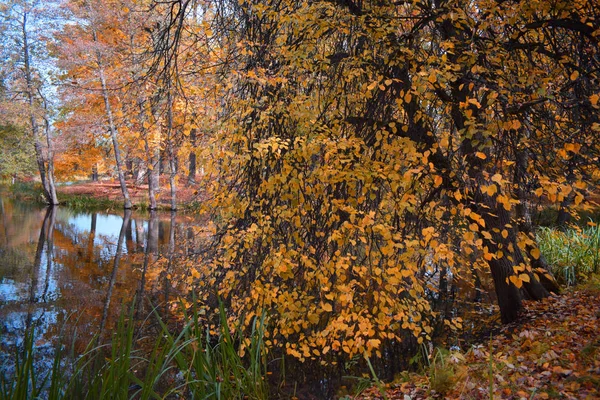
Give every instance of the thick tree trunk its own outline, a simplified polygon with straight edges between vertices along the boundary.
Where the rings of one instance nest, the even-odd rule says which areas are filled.
[[[529,198],[530,191],[527,184],[527,168],[529,161],[528,149],[524,149],[516,152],[516,162],[514,178],[517,198],[519,202],[516,207],[516,216],[519,223],[519,230],[529,236],[537,244],[534,246],[528,244],[526,250],[530,255],[535,249],[539,249],[535,235],[535,230],[532,222]],[[536,271],[544,288],[550,292],[557,293],[560,291],[558,284],[552,276],[550,268],[541,252],[538,258],[530,257],[530,265],[535,273]]]
[[[549,292],[544,287],[535,277],[533,273],[525,269],[525,261],[517,243],[517,235],[514,227],[512,227],[509,213],[502,205],[497,203],[496,198],[479,192],[479,196],[483,201],[479,204],[485,204],[486,208],[481,215],[485,223],[485,228],[492,238],[484,239],[483,244],[493,256],[488,262],[493,278],[503,324],[515,321],[522,307],[522,298],[539,300],[548,296]],[[529,282],[523,281],[520,289],[510,281],[510,277],[524,274],[529,277]],[[518,275],[515,270],[520,268]],[[504,237],[502,231],[506,232]]]

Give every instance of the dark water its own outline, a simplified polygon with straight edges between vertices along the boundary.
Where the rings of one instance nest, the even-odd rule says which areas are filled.
[[[20,202],[8,198],[0,192],[0,370],[13,356],[15,347],[22,344],[25,330],[34,328],[36,350],[40,356],[41,367],[46,363],[51,363],[55,340],[60,335],[70,339],[75,337],[75,348],[82,352],[94,335],[105,336],[111,330],[123,304],[130,304],[133,298],[145,300],[136,302],[136,314],[142,317],[150,313],[150,306],[157,306],[164,314],[182,290],[175,276],[179,276],[174,259],[188,257],[194,251],[193,228],[199,224],[194,218],[167,213],[137,214],[129,212],[117,213],[98,213],[76,212],[63,207],[45,208],[35,204]]]

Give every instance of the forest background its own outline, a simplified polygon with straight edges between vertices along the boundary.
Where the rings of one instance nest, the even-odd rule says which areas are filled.
[[[78,1],[14,1],[2,3],[0,91],[0,175],[18,181],[37,174],[42,184],[45,203],[58,205],[57,182],[110,177],[118,182],[125,209],[133,207],[130,188],[144,184],[146,208],[157,209],[163,197],[172,211],[182,207],[177,188],[193,187],[203,213],[209,217],[210,242],[189,269],[189,283],[199,304],[218,316],[218,298],[226,304],[232,320],[242,317],[246,327],[263,312],[268,328],[267,345],[301,361],[330,365],[354,358],[413,353],[416,348],[461,327],[467,304],[495,298],[504,324],[517,320],[524,300],[542,300],[560,288],[538,245],[536,216],[540,209],[555,208],[559,225],[592,206],[600,174],[598,167],[600,89],[599,10],[595,1],[420,0],[387,2],[340,0],[318,1]]]

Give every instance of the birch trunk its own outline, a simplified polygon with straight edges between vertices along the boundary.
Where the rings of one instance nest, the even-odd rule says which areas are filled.
[[[106,82],[105,73],[99,52],[97,50],[96,54],[98,67],[98,74],[100,79],[102,94],[105,106],[106,116],[108,121],[109,129],[111,136],[115,158],[117,173],[124,201],[124,209],[131,209],[132,205],[125,179],[123,171],[123,164],[118,141],[118,133],[114,119],[108,90]],[[95,29],[93,32],[93,37],[94,43],[98,41]]]
[[[22,28],[23,48],[24,68],[27,91],[26,91],[29,108],[29,115],[34,143],[34,147],[36,156],[36,160],[44,193],[44,199],[48,205],[53,205],[58,204],[54,187],[54,182],[51,170],[47,172],[43,152],[39,129],[34,110],[35,105],[34,96],[34,88],[31,68],[29,39],[27,29],[27,20],[28,12],[23,13]],[[49,149],[48,157],[49,161],[52,156]],[[49,176],[51,178],[52,186],[49,182]],[[47,137],[49,143],[51,138]]]
[[[99,65],[99,74],[101,82],[102,92],[103,97],[112,140],[118,178],[124,200],[124,209],[131,209],[132,205],[125,179],[123,171],[123,164],[118,141],[118,132],[114,120],[111,107],[103,68]]]

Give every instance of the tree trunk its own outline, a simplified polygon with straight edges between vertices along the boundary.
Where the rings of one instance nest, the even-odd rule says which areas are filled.
[[[485,204],[486,208],[481,215],[485,223],[485,229],[492,237],[483,240],[483,246],[488,248],[488,252],[495,256],[487,262],[491,271],[500,308],[502,323],[508,323],[516,320],[522,307],[522,298],[537,300],[547,297],[549,293],[535,277],[532,272],[526,270],[520,271],[519,275],[524,274],[529,277],[529,282],[523,281],[521,289],[509,280],[511,276],[516,276],[515,268],[525,268],[525,261],[517,243],[517,235],[514,227],[510,227],[511,222],[509,213],[502,205],[497,203],[496,198],[480,192],[478,196],[482,201],[478,204]],[[504,230],[509,234],[505,237],[501,235]]]
[[[104,303],[102,317],[98,333],[98,340],[101,339],[108,317],[108,313],[115,284],[122,254],[123,243],[125,238],[126,227],[128,226],[131,215],[131,209],[125,209],[122,224],[119,235],[113,263],[113,269],[110,278],[105,301]]]
[[[103,68],[99,66],[99,73],[107,118],[108,120],[116,163],[116,169],[124,201],[124,209],[130,209],[132,205],[128,191],[123,171],[123,164],[118,142],[118,133],[113,117]]]
[[[139,186],[143,183],[145,175],[149,172],[148,171],[144,165],[144,161],[138,158],[136,162],[135,175],[135,184]]]
[[[527,168],[529,161],[528,149],[524,149],[516,152],[516,162],[514,178],[517,198],[519,202],[516,207],[516,216],[519,223],[519,230],[529,236],[537,244],[534,246],[528,244],[526,250],[530,255],[535,248],[539,249],[535,235],[535,230],[532,222],[529,198],[530,189],[527,184]],[[541,283],[548,292],[558,293],[561,289],[556,281],[552,276],[550,268],[541,252],[538,258],[530,257],[530,264],[534,272],[537,272]]]
[[[44,117],[45,123],[45,132],[47,143],[48,151],[47,149],[48,157],[47,166],[48,172],[47,177],[48,185],[48,189],[50,197],[50,205],[55,205],[59,204],[57,196],[55,184],[54,179],[54,165],[53,161],[54,153],[53,142],[51,136],[51,127],[50,122],[47,117]]]
[[[124,208],[129,210],[132,206],[123,170],[123,164],[118,142],[118,132],[114,120],[107,86],[106,82],[104,69],[102,64],[100,52],[98,50],[96,53],[98,68],[98,74],[100,79],[103,99],[104,101],[106,116],[107,118],[112,141],[116,164],[116,169],[124,201]],[[98,42],[96,30],[94,28],[93,33],[93,38],[94,42]]]
[[[33,80],[31,70],[29,42],[27,28],[27,12],[23,13],[22,28],[23,50],[24,68],[27,90],[27,96],[29,108],[29,115],[34,143],[34,147],[36,156],[36,160],[44,193],[44,198],[47,204],[52,205],[58,204],[56,198],[56,194],[52,195],[53,188],[51,189],[48,182],[48,178],[46,168],[41,141],[40,140],[39,127],[37,123],[34,108],[34,91]]]
[[[196,129],[191,129],[189,137],[190,142],[192,148],[188,157],[189,168],[188,169],[188,184],[193,184],[197,182],[195,182],[196,170],[196,166],[197,158],[195,153],[196,141]]]
[[[167,114],[167,129],[169,165],[169,181],[171,197],[171,210],[173,211],[177,210],[177,200],[176,196],[177,192],[176,182],[177,164],[174,140],[173,117],[173,100],[171,91],[169,87],[167,98],[168,107]]]
[[[148,170],[147,175],[148,188],[149,210],[157,210],[157,203],[156,196],[158,189],[158,155],[156,154],[159,150],[150,149],[152,147],[159,147],[155,143],[151,143],[148,130],[144,126],[145,121],[144,102],[143,100],[138,100],[139,114],[138,116],[141,133],[142,138],[143,138]]]

